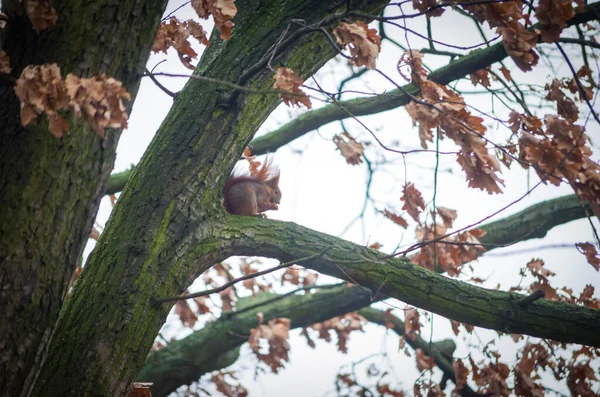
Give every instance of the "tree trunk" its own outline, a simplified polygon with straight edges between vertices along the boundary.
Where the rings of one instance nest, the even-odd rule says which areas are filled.
[[[245,146],[265,119],[279,103],[278,94],[266,95],[239,94],[230,89],[191,79],[177,97],[172,108],[115,206],[110,220],[61,314],[56,334],[50,346],[49,355],[35,388],[34,395],[122,395],[128,391],[172,305],[152,303],[154,297],[181,293],[202,272],[225,257],[218,251],[213,231],[222,223],[225,216],[220,201],[220,191],[228,174]],[[257,70],[247,80],[249,89],[271,89],[273,72],[259,66],[264,55],[286,29],[291,19],[302,19],[308,24],[318,23],[338,7],[347,5],[346,1],[275,1],[267,3],[255,0],[244,2],[235,19],[235,28],[230,41],[213,40],[203,55],[197,74],[235,84],[241,75],[248,70]],[[274,63],[284,62],[305,78],[312,74],[335,54],[324,35],[311,32],[294,41]],[[351,6],[371,13],[385,2],[356,1]],[[291,29],[299,29],[293,23]]]
[[[69,134],[57,139],[48,132],[45,119],[36,127],[21,127],[19,105],[12,82],[2,81],[0,85],[0,205],[0,311],[0,395],[13,396],[26,395],[36,377],[45,356],[48,342],[52,336],[72,273],[79,262],[114,162],[116,145],[121,131],[110,130],[103,141],[81,121],[71,121]],[[92,2],[58,0],[53,2],[58,18],[54,27],[36,34],[25,14],[19,11],[21,1],[12,0],[3,5],[9,19],[1,41],[10,58],[14,78],[18,78],[24,67],[31,64],[58,63],[63,74],[72,73],[84,77],[104,72],[122,81],[134,99],[160,18],[167,2],[104,1]]]

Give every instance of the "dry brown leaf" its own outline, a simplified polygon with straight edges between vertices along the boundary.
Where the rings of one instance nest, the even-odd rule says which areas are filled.
[[[340,151],[342,155],[346,160],[348,164],[357,165],[363,162],[362,157],[364,151],[364,147],[362,143],[358,142],[346,132],[344,132],[340,135],[334,135],[333,140],[337,147]]]
[[[202,26],[192,20],[182,21],[172,16],[168,21],[162,22],[159,27],[152,49],[155,52],[162,52],[166,53],[169,48],[173,47],[178,53],[180,59],[185,66],[192,70],[196,69],[191,63],[191,59],[196,59],[198,54],[192,49],[191,44],[188,39],[191,35],[202,44],[208,46],[210,43]]]
[[[425,203],[422,196],[421,192],[415,188],[413,183],[409,182],[403,186],[403,194],[399,199],[404,202],[402,209],[407,211],[408,214],[420,225],[421,223],[419,217],[420,213],[425,209]]]
[[[250,330],[249,344],[258,359],[268,365],[274,373],[278,373],[278,370],[284,367],[284,362],[289,362],[289,351],[290,347],[288,342],[290,325],[290,320],[286,318],[276,318],[263,325],[260,319],[258,327]],[[269,347],[268,353],[261,353],[260,348],[259,339],[266,339]]]
[[[300,88],[304,81],[303,79],[296,75],[292,69],[283,67],[279,67],[274,77],[275,83],[273,84],[273,88],[281,91],[280,96],[284,103],[289,106],[303,104],[306,108],[311,109],[312,105],[310,99]]]
[[[437,212],[440,216],[441,217],[444,224],[447,228],[451,228],[454,221],[457,217],[457,211],[452,209],[449,209],[444,207],[438,206],[437,208]]]
[[[199,17],[206,19],[212,14],[216,26],[220,33],[221,39],[228,40],[230,37],[234,24],[231,20],[237,13],[237,8],[235,5],[235,0],[192,0],[191,3],[192,7],[197,13]]]
[[[419,348],[417,348],[415,352],[416,352],[416,361],[417,369],[420,371],[433,368],[435,365],[433,358],[430,357],[426,355],[425,354],[423,350]]]
[[[9,57],[5,51],[0,51],[0,73],[3,73],[8,74],[11,72],[10,61]]]
[[[405,335],[411,339],[414,340],[417,334],[420,333],[421,325],[419,321],[419,315],[418,311],[414,308],[409,308],[405,310]]]
[[[600,271],[600,258],[597,251],[595,246],[593,244],[585,242],[586,243],[577,243],[576,246],[579,252],[585,255],[588,262],[596,271]]]
[[[558,40],[563,29],[567,27],[566,21],[572,18],[575,14],[572,4],[572,0],[540,0],[539,4],[535,9],[536,16],[542,25],[541,40],[547,43],[552,43]]]
[[[56,112],[65,108],[68,104],[68,94],[60,73],[60,69],[57,64],[47,65],[29,66],[25,67],[14,88],[21,104],[21,117],[22,125],[25,126],[32,122],[36,125],[38,116],[45,112],[48,117],[50,124],[49,129],[51,133],[57,137],[61,137],[67,126],[66,121]]]
[[[54,26],[56,19],[56,14],[54,8],[52,7],[51,0],[26,0],[26,8],[27,14],[33,25],[36,32],[39,32],[50,27]]]
[[[381,43],[380,45],[381,38],[375,29],[369,29],[366,23],[359,21],[352,23],[341,23],[333,31],[335,37],[338,43],[344,48],[348,45],[350,50],[352,61],[355,66],[365,66],[369,69],[375,69],[376,65],[375,61],[380,51]]]
[[[186,300],[178,300],[175,306],[175,313],[179,316],[181,321],[183,325],[188,327],[193,328],[193,327],[198,319],[194,312],[191,309]]]
[[[433,7],[439,5],[438,0],[412,0],[412,4],[414,9],[420,12],[426,13],[427,18],[440,16],[445,12],[444,8],[440,7],[435,8],[431,9]]]
[[[383,215],[405,229],[407,229],[408,225],[407,221],[401,216],[395,214],[391,212],[386,209],[385,211],[384,209]]]
[[[127,121],[128,117],[123,100],[131,100],[130,95],[123,86],[121,82],[113,78],[107,78],[105,74],[86,79],[82,79],[72,74],[68,74],[65,82],[70,101],[69,108],[75,111],[76,115],[84,119],[96,132],[102,139],[104,135],[105,128],[127,128]]]
[[[462,389],[467,382],[467,378],[469,373],[469,371],[464,364],[462,360],[459,358],[455,359],[452,365],[455,374],[456,382],[455,381],[456,386],[455,389],[458,390]]]

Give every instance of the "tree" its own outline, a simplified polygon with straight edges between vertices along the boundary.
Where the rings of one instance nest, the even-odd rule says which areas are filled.
[[[363,289],[354,289],[351,308],[339,304],[327,315],[337,315],[369,305],[370,301],[392,297],[460,322],[501,331],[599,347],[600,314],[594,298],[544,299],[536,292],[528,296],[484,289],[430,271],[452,271],[437,260],[437,250],[447,246],[481,247],[485,239],[439,243],[445,236],[433,226],[413,248],[434,252],[430,270],[415,266],[407,256],[390,255],[291,223],[226,214],[221,204],[221,192],[226,178],[264,120],[278,106],[280,94],[288,102],[304,101],[303,92],[287,89],[273,90],[273,66],[280,63],[306,79],[337,54],[346,39],[330,32],[343,21],[394,21],[380,16],[386,1],[283,1],[267,4],[251,0],[239,6],[230,40],[224,41],[231,27],[221,8],[211,11],[218,27],[186,87],[175,95],[172,108],[138,166],[131,173],[103,233],[67,300],[69,281],[79,263],[93,221],[109,180],[121,131],[112,122],[113,109],[92,118],[73,104],[66,129],[48,104],[38,126],[23,125],[22,105],[13,86],[27,66],[57,63],[62,73],[86,78],[103,73],[120,80],[134,101],[166,3],[98,2],[91,4],[71,0],[51,2],[36,1],[3,3],[2,60],[10,60],[10,73],[2,79],[0,182],[0,249],[3,313],[0,340],[2,348],[1,389],[5,395],[122,395],[128,392],[174,302],[158,299],[182,294],[192,281],[216,264],[234,255],[263,256],[301,265],[370,290],[368,302]],[[558,12],[543,1],[533,12],[541,23],[540,33],[521,30],[486,9],[505,2],[483,2],[458,8],[498,27],[505,41],[460,58],[429,74],[421,67],[420,55],[411,51],[405,60],[413,82],[379,97],[339,101],[332,95],[330,105],[308,112],[295,121],[253,142],[255,153],[274,150],[324,123],[408,105],[425,145],[437,127],[462,147],[462,164],[472,187],[499,191],[496,164],[486,149],[474,117],[458,122],[453,108],[462,98],[443,85],[472,74],[485,78],[480,72],[510,55],[522,70],[534,65],[536,40],[559,42],[561,28],[593,21],[600,9],[596,3],[568,13],[569,1]],[[560,201],[565,221],[597,212],[597,172],[580,129],[573,127],[572,101],[557,87],[548,98],[558,103],[558,119],[539,134],[527,107],[511,121],[521,140],[499,151],[533,168],[544,181],[568,181],[580,198]],[[570,86],[598,121],[590,102],[595,83],[583,84],[591,73],[577,70]],[[404,197],[409,214],[419,222],[420,194],[407,187]],[[416,4],[419,18],[439,12],[446,4]],[[373,56],[364,56],[353,42],[352,61],[372,68]],[[495,245],[529,236],[525,234],[496,236]],[[592,243],[581,246],[593,264],[598,262]],[[559,127],[570,127],[572,141],[564,140]],[[579,39],[576,44],[595,47],[594,41]],[[341,147],[357,141],[339,136]],[[235,345],[231,340],[227,346],[215,345],[224,353]],[[455,137],[458,127],[470,141]],[[521,385],[531,381],[521,369]],[[431,101],[429,89],[437,93],[439,101]],[[185,63],[191,55],[178,49]],[[300,300],[307,301],[320,297],[316,293]],[[46,88],[55,78],[38,83]],[[537,225],[531,235],[546,227]],[[372,37],[370,47],[379,43]]]

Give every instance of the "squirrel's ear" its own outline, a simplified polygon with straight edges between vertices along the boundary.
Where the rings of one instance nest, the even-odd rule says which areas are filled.
[[[275,176],[266,181],[267,185],[273,188],[277,188],[278,187],[279,179],[280,175],[279,174]]]

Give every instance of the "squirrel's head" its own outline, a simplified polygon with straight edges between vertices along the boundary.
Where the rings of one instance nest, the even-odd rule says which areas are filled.
[[[280,189],[278,185],[279,181],[279,175],[277,175],[264,182],[272,189],[272,193],[270,198],[270,202],[279,204],[281,199],[282,194]]]

